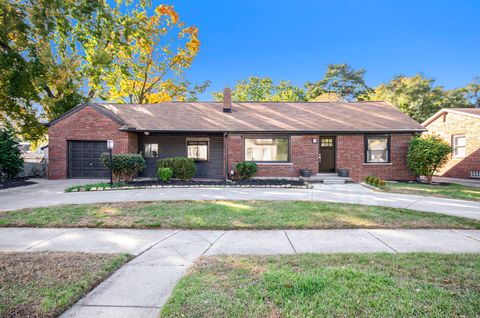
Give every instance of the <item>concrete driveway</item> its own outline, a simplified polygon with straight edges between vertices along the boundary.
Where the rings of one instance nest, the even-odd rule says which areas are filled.
[[[62,317],[157,317],[161,307],[165,304],[173,288],[189,267],[197,258],[203,255],[236,254],[250,254],[263,255],[309,253],[351,253],[372,252],[395,253],[419,252],[458,253],[480,253],[480,230],[474,230],[281,230],[257,231],[223,231],[141,230],[111,229],[70,229],[0,228],[0,251],[68,251],[98,253],[117,253],[128,252],[136,257],[117,271],[66,312]]]
[[[442,198],[379,192],[368,189],[358,184],[330,185],[316,184],[313,189],[261,188],[174,188],[106,191],[98,192],[64,193],[64,189],[72,185],[100,182],[97,180],[82,180],[78,179],[56,180],[34,179],[38,184],[29,186],[0,190],[0,211],[65,204],[78,204],[133,201],[190,200],[294,200],[323,201],[392,207],[447,214],[480,220],[480,202],[446,199]]]

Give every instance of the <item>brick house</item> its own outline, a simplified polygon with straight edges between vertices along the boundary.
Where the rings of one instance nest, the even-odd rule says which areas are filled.
[[[436,134],[440,136],[452,146],[453,151],[447,164],[436,174],[440,176],[461,178],[480,177],[480,108],[452,108],[450,109],[442,109],[425,121],[422,125],[427,128],[429,134]]]
[[[422,126],[386,102],[323,103],[255,102],[231,103],[230,90],[226,88],[224,102],[169,102],[153,105],[90,103],[80,105],[49,123],[48,128],[50,157],[48,178],[52,179],[75,178],[108,178],[108,172],[102,166],[99,159],[100,154],[107,151],[106,140],[114,140],[113,153],[142,153],[146,161],[146,168],[139,176],[154,177],[158,158],[181,156],[194,158],[197,169],[196,178],[224,178],[230,176],[236,163],[243,161],[252,161],[258,164],[258,177],[298,177],[301,169],[309,169],[314,173],[334,173],[341,169],[348,169],[353,181],[359,181],[367,175],[375,175],[386,180],[414,180],[406,165],[406,154],[409,141],[414,134],[425,131]]]

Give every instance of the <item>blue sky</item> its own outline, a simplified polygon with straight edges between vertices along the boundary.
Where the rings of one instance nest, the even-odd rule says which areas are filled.
[[[418,72],[437,79],[437,84],[452,88],[466,85],[476,76],[480,76],[480,0],[400,1],[395,0],[293,1],[278,0],[274,1],[208,1],[152,1],[155,6],[161,3],[172,4],[186,23],[198,26],[201,43],[201,50],[185,78],[196,84],[208,79],[212,81],[212,85],[206,93],[201,96],[201,100],[211,100],[211,91],[220,90],[227,84],[233,86],[238,80],[254,76],[270,76],[276,81],[284,79],[299,85],[320,79],[329,63],[349,63],[353,68],[365,68],[367,84],[374,86],[386,81],[396,74],[412,75]]]

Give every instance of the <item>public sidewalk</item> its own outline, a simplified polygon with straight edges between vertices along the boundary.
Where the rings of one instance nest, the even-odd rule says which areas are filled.
[[[392,207],[453,215],[480,220],[480,202],[457,200],[434,197],[377,192],[357,184],[331,185],[315,184],[313,189],[263,188],[165,188],[133,190],[123,190],[92,192],[64,193],[65,188],[73,184],[82,184],[98,182],[98,180],[52,180],[36,179],[39,184],[0,191],[0,211],[65,204],[80,204],[137,201],[186,200],[292,200],[323,201]]]
[[[0,251],[69,251],[99,253],[118,253],[125,252],[135,255],[135,258],[117,271],[66,312],[62,317],[156,317],[170,295],[173,288],[191,264],[199,257],[203,255],[234,254],[250,254],[263,255],[309,253],[345,253],[375,252],[396,253],[419,252],[458,253],[480,253],[480,230],[280,230],[258,231],[215,231],[96,229],[0,228]]]

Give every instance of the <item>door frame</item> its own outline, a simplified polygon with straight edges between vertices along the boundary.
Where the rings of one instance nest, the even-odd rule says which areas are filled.
[[[333,141],[333,173],[337,172],[336,171],[336,136],[334,135],[320,135],[319,137],[318,144],[319,156],[320,154],[320,149],[322,148],[321,143],[321,139],[324,138],[331,138]],[[320,170],[320,166],[321,162],[319,160],[318,162],[318,169],[319,173],[328,173],[326,172],[321,172]]]

